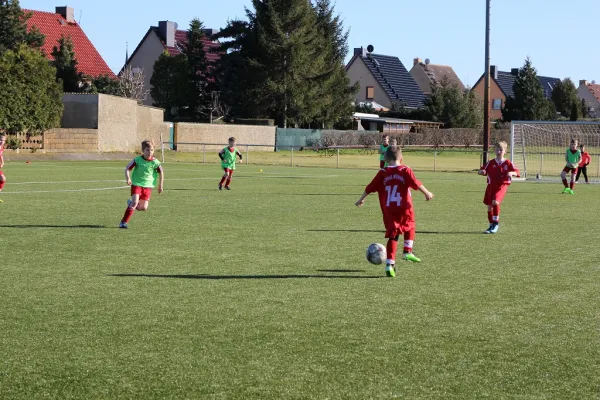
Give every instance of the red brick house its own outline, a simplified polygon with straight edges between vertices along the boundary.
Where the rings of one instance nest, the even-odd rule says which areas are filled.
[[[55,12],[50,12],[31,10],[23,10],[33,15],[27,21],[28,30],[33,26],[37,27],[45,37],[45,42],[42,49],[48,59],[53,60],[51,55],[54,46],[58,46],[58,41],[62,36],[66,36],[70,37],[73,43],[78,70],[84,74],[91,77],[96,77],[102,75],[108,75],[114,78],[116,77],[114,73],[108,66],[102,57],[86,35],[80,25],[75,21],[73,8],[64,6],[66,7],[56,7]]]

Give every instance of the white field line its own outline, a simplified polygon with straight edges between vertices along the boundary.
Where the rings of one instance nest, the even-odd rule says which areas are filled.
[[[51,190],[43,191],[28,191],[6,192],[2,191],[2,195],[13,194],[19,194],[50,193],[73,192],[99,191],[116,190],[127,188],[130,186],[119,186],[117,187],[100,188],[78,189]]]

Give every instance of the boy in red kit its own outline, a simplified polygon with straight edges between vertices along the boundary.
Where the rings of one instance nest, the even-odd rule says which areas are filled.
[[[491,226],[483,233],[490,234],[498,233],[499,225],[500,205],[502,202],[508,187],[511,183],[511,178],[520,176],[519,172],[510,161],[504,158],[507,148],[507,143],[503,141],[495,144],[495,151],[496,157],[483,166],[477,174],[487,176],[487,186],[483,202],[488,206],[488,220]]]
[[[135,158],[128,165],[125,170],[126,181],[131,187],[131,199],[128,200],[128,206],[119,227],[126,229],[128,228],[128,222],[136,210],[141,211],[147,211],[152,191],[158,180],[158,192],[163,193],[164,173],[159,161],[153,157],[154,149],[154,143],[150,140],[145,140],[141,143],[143,155]]]
[[[6,141],[6,137],[5,135],[0,133],[0,193],[5,185],[6,179],[2,171],[2,168],[4,164],[4,160],[3,156],[4,146]],[[2,202],[1,198],[0,200],[0,204]]]
[[[240,162],[242,162],[242,154],[235,148],[236,142],[235,137],[230,137],[228,141],[229,145],[221,150],[218,154],[221,160],[221,166],[224,171],[224,174],[218,186],[219,190],[223,189],[223,183],[226,190],[230,190],[230,185],[232,177],[236,167],[236,156],[240,158]]]
[[[587,167],[591,161],[591,158],[589,154],[585,150],[585,145],[581,144],[580,147],[581,155],[581,159],[577,173],[575,183],[578,183],[581,173],[583,173],[585,180],[586,184],[590,184],[589,183],[587,172]]]
[[[399,146],[390,146],[385,153],[385,160],[389,165],[385,168],[380,170],[366,188],[362,195],[354,205],[361,207],[366,197],[371,193],[378,192],[380,204],[383,214],[384,224],[386,229],[387,247],[386,276],[395,277],[395,258],[400,235],[404,235],[403,259],[415,262],[422,261],[412,253],[413,243],[415,236],[415,219],[410,189],[422,191],[426,200],[430,200],[435,196],[418,181],[409,167],[402,165],[402,152]]]

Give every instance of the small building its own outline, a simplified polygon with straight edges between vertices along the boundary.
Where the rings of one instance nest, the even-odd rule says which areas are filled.
[[[591,83],[585,80],[580,80],[579,85],[577,92],[578,98],[585,100],[586,104],[588,108],[588,113],[590,118],[600,118],[600,85],[593,81]]]
[[[413,61],[413,68],[409,71],[422,91],[426,95],[430,95],[433,87],[438,86],[445,79],[451,84],[459,87],[463,92],[466,88],[455,72],[452,67],[445,65],[439,65],[430,63],[429,59],[426,59],[424,63],[420,58],[415,58]]]
[[[514,97],[514,92],[513,87],[520,69],[514,68],[509,72],[498,71],[497,66],[490,66],[491,81],[490,85],[491,117],[492,120],[498,120],[502,118],[502,110],[508,97]],[[553,78],[538,75],[538,80],[544,92],[545,98],[550,99],[555,86],[561,80],[558,78]],[[472,88],[483,100],[485,88],[485,75],[484,73]]]
[[[187,42],[187,30],[178,30],[177,23],[170,21],[159,21],[157,26],[151,26],[126,62],[122,70],[130,66],[134,72],[142,70],[145,77],[144,86],[146,90],[150,90],[151,86],[150,81],[152,76],[155,63],[163,52],[167,51],[172,57],[182,53],[184,47]],[[210,39],[217,31],[213,29],[204,29],[205,34],[204,45],[208,62],[213,63],[220,59],[220,54],[216,51],[220,46],[219,42]],[[144,102],[145,105],[152,105],[154,101],[150,95]]]
[[[438,129],[442,127],[443,123],[436,122],[413,120],[381,117],[376,114],[354,113],[353,116],[353,125],[356,130],[378,131],[384,133],[397,134],[415,132],[422,128]]]
[[[59,46],[59,39],[64,36],[71,38],[76,59],[78,71],[89,77],[95,78],[101,75],[107,75],[113,78],[116,78],[115,74],[108,66],[100,54],[86,35],[81,27],[74,18],[74,8],[66,6],[60,6],[55,8],[55,12],[49,12],[24,9],[23,11],[33,14],[27,21],[27,28],[30,29],[34,26],[45,36],[45,42],[41,49],[49,60],[53,60],[52,56],[53,48]]]
[[[372,53],[372,46],[369,46],[370,51],[362,47],[354,49],[354,55],[345,68],[351,84],[360,83],[360,89],[356,97],[356,103],[368,102],[375,102],[388,109],[395,103],[401,104],[410,109],[420,108],[426,98],[412,76],[404,66],[398,57]]]

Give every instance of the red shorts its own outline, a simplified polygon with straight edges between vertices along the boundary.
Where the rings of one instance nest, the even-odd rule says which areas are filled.
[[[488,185],[485,193],[483,203],[489,206],[492,206],[492,201],[494,200],[501,204],[505,196],[507,191],[508,185],[494,186]]]
[[[386,230],[385,238],[394,238],[404,233],[415,229],[416,226],[414,212],[412,208],[408,209],[399,209],[394,212],[389,212],[383,216],[384,223]]]
[[[572,168],[565,166],[563,169],[563,171],[567,173],[571,172],[572,174],[576,174],[578,170],[578,168]]]
[[[224,170],[226,174],[231,175],[229,176],[233,175],[234,171],[233,169],[227,168],[223,168],[223,170]]]
[[[151,195],[152,191],[152,188],[146,188],[132,185],[131,188],[131,195],[137,194],[141,197],[138,198],[141,200],[150,200]]]

